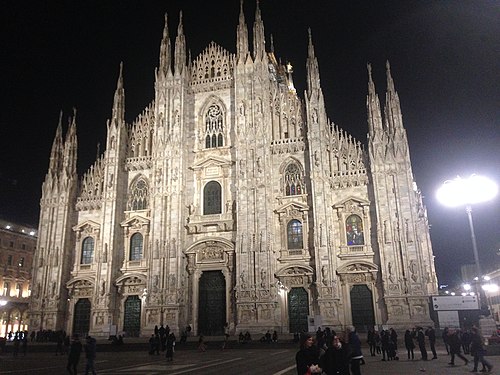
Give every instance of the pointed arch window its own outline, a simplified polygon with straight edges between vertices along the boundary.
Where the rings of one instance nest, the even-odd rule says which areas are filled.
[[[287,227],[287,241],[288,249],[303,249],[303,238],[302,223],[298,220],[294,219],[289,221]]]
[[[133,211],[140,210],[144,210],[148,208],[149,192],[147,181],[141,177],[134,182],[131,187],[131,193],[129,199],[129,210]]]
[[[215,148],[224,146],[224,114],[220,106],[216,104],[212,104],[208,109],[205,115],[205,148]]]
[[[303,176],[300,167],[295,163],[290,163],[286,168],[284,174],[284,190],[286,196],[299,195],[304,194],[304,189]]]
[[[218,214],[222,213],[222,204],[221,206],[222,198],[222,188],[220,184],[215,181],[211,181],[205,185],[204,189],[204,193],[203,210],[204,215],[214,214]]]
[[[142,234],[138,233],[134,233],[136,234],[133,234],[130,240],[130,254],[129,259],[130,261],[139,260],[142,258],[143,248],[143,238]]]
[[[357,246],[364,245],[364,236],[362,218],[357,215],[350,215],[346,221],[346,226],[347,246]]]
[[[81,260],[80,264],[91,264],[93,260],[94,248],[94,242],[95,244],[94,238],[90,237],[86,237],[83,241],[82,246]]]

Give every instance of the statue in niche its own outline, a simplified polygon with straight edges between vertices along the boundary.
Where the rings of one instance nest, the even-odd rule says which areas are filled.
[[[416,264],[414,260],[411,260],[409,265],[410,275],[411,279],[415,282],[418,280],[417,271],[417,269]]]
[[[323,285],[327,286],[328,280],[328,270],[326,265],[323,265],[321,269],[322,281]]]
[[[391,262],[389,262],[388,265],[388,271],[389,277],[388,277],[391,282],[393,283],[395,282],[395,278],[393,272],[393,267]]]
[[[267,274],[265,269],[263,268],[261,268],[261,273],[260,271],[261,279],[261,287],[264,288],[265,288],[266,284],[266,278]]]
[[[55,297],[56,293],[56,282],[52,282],[51,287],[51,297]]]
[[[156,239],[154,250],[153,257],[154,259],[158,259],[159,257],[159,241],[160,240]]]
[[[107,242],[104,246],[103,254],[102,257],[102,261],[103,263],[107,263],[108,251],[108,245]]]
[[[262,160],[260,156],[259,156],[256,161],[257,166],[257,170],[260,174],[262,171]]]
[[[175,274],[170,274],[169,279],[169,289],[171,292],[175,290],[175,286],[176,278]]]
[[[158,290],[159,280],[159,276],[157,275],[155,275],[153,279],[152,291],[156,293]]]
[[[246,289],[247,280],[246,279],[246,274],[245,270],[243,270],[240,275],[240,285],[241,289]]]

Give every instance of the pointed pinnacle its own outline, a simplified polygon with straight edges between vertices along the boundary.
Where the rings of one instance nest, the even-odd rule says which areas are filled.
[[[165,21],[164,25],[163,36],[164,38],[168,38],[169,35],[168,30],[168,15],[169,14],[165,13]]]
[[[183,34],[183,24],[182,9],[179,13],[179,19],[178,32],[178,36]]]

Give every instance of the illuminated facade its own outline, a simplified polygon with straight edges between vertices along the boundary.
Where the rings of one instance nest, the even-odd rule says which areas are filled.
[[[24,331],[28,329],[28,306],[30,294],[30,286],[32,265],[32,261],[35,251],[37,238],[35,229],[0,219],[0,265],[1,269],[0,278],[0,337],[5,337],[10,332]]]
[[[416,324],[430,324],[428,297],[438,292],[425,206],[413,178],[407,140],[397,94],[388,65],[385,109],[382,113],[369,69],[367,105],[368,115],[368,149],[327,118],[312,38],[310,33],[307,63],[307,90],[301,100],[294,89],[291,66],[280,65],[272,50],[265,50],[264,23],[257,7],[253,29],[253,49],[249,45],[249,32],[242,10],[237,28],[236,54],[230,52],[213,42],[198,56],[189,62],[181,17],[173,47],[166,22],[160,49],[159,67],[155,71],[155,98],[131,125],[124,122],[125,94],[121,69],[103,154],[80,179],[76,173],[77,146],[75,117],[70,123],[65,137],[59,124],[42,193],[38,248],[35,260],[31,314],[33,326],[106,336],[115,330],[148,336],[157,324],[167,324],[176,331],[190,325],[195,333],[220,334],[226,321],[234,331],[260,332],[268,329],[286,332],[308,330],[308,316],[318,317],[315,322],[338,329],[350,323],[362,329],[382,323],[401,328]]]

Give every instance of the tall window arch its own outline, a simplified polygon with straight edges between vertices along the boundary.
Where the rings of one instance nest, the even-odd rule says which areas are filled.
[[[346,221],[346,227],[347,245],[351,246],[356,245],[364,245],[364,240],[363,225],[361,217],[357,215],[350,215]]]
[[[129,209],[133,211],[138,210],[143,210],[148,208],[148,203],[149,193],[148,184],[146,180],[141,177],[135,181],[132,185],[130,190],[129,205]]]
[[[287,241],[288,249],[303,249],[303,238],[302,223],[298,220],[294,219],[289,221],[287,227]]]
[[[133,234],[130,240],[130,254],[129,259],[130,261],[139,260],[142,258],[143,246],[143,238],[142,234],[138,233],[134,233],[136,234]]]
[[[95,244],[94,238],[90,237],[86,237],[83,241],[82,245],[81,264],[91,264],[93,260],[94,248],[94,242]]]
[[[300,167],[295,163],[290,163],[286,168],[284,174],[284,190],[286,196],[296,195],[300,195],[304,193],[304,186],[303,179]]]
[[[205,185],[204,189],[203,214],[205,215],[214,214],[218,214],[222,213],[222,204],[221,206],[222,198],[222,187],[217,181],[211,181]]]
[[[205,115],[205,148],[213,148],[222,147],[224,144],[224,115],[222,110],[220,106],[216,104],[209,105],[209,107]]]

